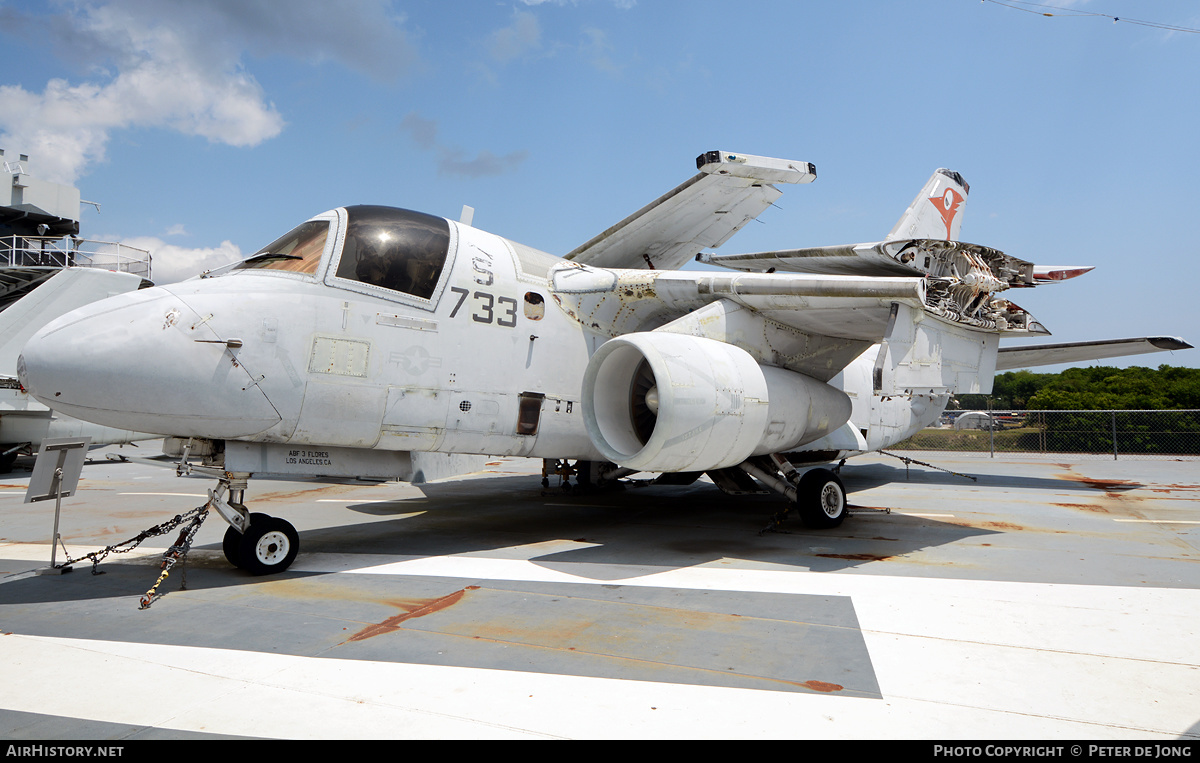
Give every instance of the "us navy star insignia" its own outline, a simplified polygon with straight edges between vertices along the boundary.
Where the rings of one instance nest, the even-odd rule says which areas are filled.
[[[424,373],[429,367],[441,367],[441,358],[432,357],[422,346],[413,346],[401,352],[391,352],[389,358],[389,364],[402,366],[406,373],[417,375]]]

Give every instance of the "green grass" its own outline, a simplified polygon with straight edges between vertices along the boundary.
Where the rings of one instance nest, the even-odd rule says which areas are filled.
[[[1010,429],[1000,430],[993,433],[983,430],[958,430],[942,428],[926,428],[907,440],[891,447],[891,449],[974,451],[989,452],[992,447],[991,435],[994,436],[994,446],[997,451],[1028,450],[1032,444],[1036,449],[1039,431],[1036,427],[1022,427]]]

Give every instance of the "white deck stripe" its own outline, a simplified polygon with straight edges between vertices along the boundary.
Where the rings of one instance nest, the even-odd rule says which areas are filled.
[[[10,635],[4,637],[6,658],[0,665],[0,678],[6,686],[25,686],[17,697],[6,692],[0,699],[5,709],[191,732],[284,738],[501,738],[556,737],[581,738],[956,738],[951,729],[988,729],[994,739],[1174,738],[1127,712],[1146,697],[1110,697],[1104,678],[1088,679],[1085,667],[1056,658],[1045,660],[1036,676],[1014,673],[1036,666],[995,664],[994,681],[956,684],[953,673],[962,659],[987,660],[1003,656],[969,643],[933,646],[896,637],[871,645],[884,687],[884,699],[834,698],[825,695],[695,686],[498,670],[297,657],[232,650]],[[122,703],[103,702],[94,693],[62,691],[86,674],[90,684],[121,695]],[[1175,728],[1193,709],[1161,708]],[[1065,695],[1087,698],[1076,711],[1055,703]],[[1072,719],[1079,712],[1112,717],[1107,721]],[[924,684],[939,700],[916,696]],[[924,668],[947,680],[934,686]],[[145,691],[146,686],[172,686],[171,692]],[[888,687],[888,682],[916,680],[915,684]],[[1159,706],[1176,698],[1157,695]],[[246,712],[246,708],[270,708],[270,712]]]

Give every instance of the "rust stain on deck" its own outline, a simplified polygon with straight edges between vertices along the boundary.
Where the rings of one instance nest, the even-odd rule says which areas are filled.
[[[1107,508],[1094,504],[1064,503],[1055,503],[1052,505],[1069,508],[1073,508],[1098,513],[1111,513]]]
[[[1083,484],[1096,489],[1108,491],[1127,490],[1144,487],[1143,484],[1129,480],[1089,478],[1073,474],[1059,474],[1057,478]]]
[[[465,595],[467,591],[478,590],[480,586],[468,586],[460,590],[439,598],[402,603],[392,602],[396,605],[406,609],[405,613],[388,618],[377,624],[367,626],[349,638],[345,643],[365,640],[381,634],[392,632],[400,629],[400,624],[408,620],[431,614],[445,609],[458,603]]]
[[[283,500],[297,500],[302,497],[307,498],[333,493],[346,491],[346,485],[331,484],[320,487],[288,491],[277,491],[251,496],[255,502],[265,502]],[[347,495],[347,501],[352,500]]]
[[[1025,527],[1013,523],[998,521],[992,522],[984,522],[981,526],[1000,530],[1019,531],[1025,530]]]
[[[798,685],[818,692],[829,693],[843,690],[845,686],[827,682],[815,680],[810,680],[796,684]]]

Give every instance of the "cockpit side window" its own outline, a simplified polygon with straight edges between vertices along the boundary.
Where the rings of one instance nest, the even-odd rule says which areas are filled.
[[[352,206],[346,208],[348,219],[345,241],[336,273],[337,277],[404,293],[423,299],[430,299],[434,293],[446,261],[450,245],[449,225],[445,219],[397,208],[376,206]]]
[[[266,269],[311,274],[316,272],[322,254],[325,248],[330,226],[330,221],[318,220],[304,223],[265,247],[234,268],[234,270],[249,269]]]

